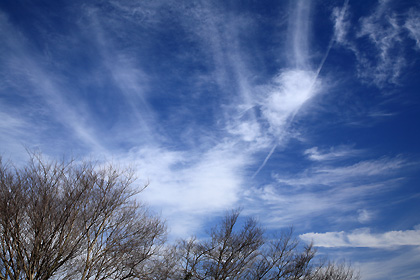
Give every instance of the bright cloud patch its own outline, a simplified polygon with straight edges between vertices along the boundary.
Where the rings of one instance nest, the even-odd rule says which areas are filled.
[[[273,133],[276,135],[280,135],[285,132],[284,130],[286,125],[306,102],[312,98],[317,92],[315,73],[301,70],[289,70],[282,73],[274,80],[273,85],[262,105],[264,117],[266,118],[269,123]]]
[[[172,234],[185,236],[190,230],[201,225],[200,216],[223,211],[238,201],[243,182],[240,175],[247,161],[245,155],[233,154],[229,146],[220,146],[201,153],[197,153],[195,157],[190,158],[187,153],[171,151],[159,148],[153,148],[134,150],[127,156],[120,159],[121,163],[128,162],[143,172],[138,175],[140,182],[149,180],[149,187],[139,195],[152,205],[160,205],[172,228]],[[178,213],[184,213],[181,217]]]

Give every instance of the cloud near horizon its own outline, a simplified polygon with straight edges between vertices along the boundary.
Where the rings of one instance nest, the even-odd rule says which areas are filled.
[[[374,248],[391,249],[403,246],[420,246],[420,225],[416,225],[413,230],[397,231],[391,231],[383,233],[371,233],[371,229],[367,228],[356,229],[349,233],[343,231],[339,232],[313,233],[307,233],[299,235],[301,239],[307,242],[313,242],[315,246],[320,247],[359,247]]]

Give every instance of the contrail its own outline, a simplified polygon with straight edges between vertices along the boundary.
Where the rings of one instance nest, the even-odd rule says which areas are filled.
[[[310,89],[311,91],[315,84],[322,69],[332,47],[333,47],[335,40],[335,33],[334,33],[332,38],[331,38],[326,51],[318,67]],[[263,162],[252,176],[251,178],[254,178],[262,169],[266,164],[274,152],[278,144],[275,144],[270,151]],[[342,14],[347,7],[350,0],[345,0],[341,11]],[[294,118],[294,117],[295,116],[291,117]]]
[[[334,43],[335,41],[334,36],[330,41],[326,52],[316,72],[316,74],[314,78],[314,84],[317,79],[321,70],[322,70],[324,64]]]
[[[251,178],[253,179],[261,170],[265,165],[275,150],[277,146],[277,144],[275,144],[272,148],[267,156],[256,172],[253,174]]]

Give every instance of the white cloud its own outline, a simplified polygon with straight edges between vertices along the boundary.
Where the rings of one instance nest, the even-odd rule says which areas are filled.
[[[161,210],[171,226],[174,236],[182,236],[191,232],[191,228],[196,228],[204,221],[200,218],[204,215],[208,216],[233,207],[240,197],[243,185],[243,170],[249,161],[247,153],[239,150],[230,144],[220,144],[206,151],[189,152],[173,151],[162,148],[145,148],[133,149],[131,153],[125,157],[120,158],[121,162],[130,164],[142,173],[138,174],[141,182],[150,179],[150,185],[141,195],[142,199],[155,208]],[[186,224],[185,219],[191,220]]]
[[[310,71],[298,70],[286,70],[276,77],[271,88],[267,91],[267,95],[261,104],[264,117],[268,122],[273,134],[278,137],[284,136],[288,124],[306,102],[316,95],[320,87],[320,82],[316,82],[314,73]]]
[[[347,233],[343,231],[339,232],[313,233],[313,232],[300,235],[299,237],[303,240],[307,242],[313,241],[315,246],[320,247],[357,247],[378,248],[389,249],[396,248],[400,246],[420,246],[420,229],[417,228],[412,230],[398,231],[391,231],[383,233],[371,233],[369,228],[356,229],[350,233]]]
[[[228,129],[229,132],[234,135],[238,135],[243,141],[248,142],[257,141],[262,138],[260,125],[256,122],[252,121],[238,121],[234,124],[236,125],[231,125]]]

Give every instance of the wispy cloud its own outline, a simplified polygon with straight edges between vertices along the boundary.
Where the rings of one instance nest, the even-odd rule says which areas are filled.
[[[409,35],[416,43],[416,48],[420,50],[420,12],[413,9],[410,9],[409,13],[408,11],[408,16],[404,25],[405,28],[409,31]]]
[[[31,122],[31,127],[26,127],[22,130],[26,130],[25,135],[29,132],[33,140],[31,146],[34,145],[48,149],[53,147],[43,144],[51,141],[46,141],[44,137],[50,137],[51,134],[62,135],[63,130],[70,129],[71,133],[68,138],[76,138],[79,143],[85,149],[96,151],[103,151],[101,145],[94,135],[96,134],[89,124],[89,114],[83,103],[71,98],[70,90],[63,76],[50,68],[50,65],[44,61],[42,56],[34,55],[30,44],[28,43],[29,39],[24,37],[13,25],[9,23],[7,17],[3,16],[0,23],[4,32],[1,34],[6,37],[4,41],[5,45],[14,49],[13,55],[8,56],[2,55],[2,61],[9,71],[7,75],[9,78],[3,82],[3,87],[7,88],[9,91],[14,92],[25,102],[21,105],[24,111],[19,114],[22,120],[27,120]],[[58,140],[54,145],[60,145]],[[68,103],[70,98],[72,104]],[[51,129],[53,126],[54,134]],[[22,146],[19,150],[23,150]]]
[[[303,0],[299,0],[292,3],[295,5],[291,9],[292,13],[289,17],[289,31],[288,29],[289,44],[291,44],[289,47],[293,55],[290,60],[291,67],[298,69],[307,69],[309,65],[308,63],[309,55],[309,37],[310,25],[311,7],[311,3]]]
[[[348,182],[332,187],[316,187],[312,184],[310,189],[294,189],[280,185],[273,184],[265,186],[261,188],[254,188],[246,191],[244,195],[248,206],[247,211],[254,215],[262,215],[261,220],[271,227],[278,228],[294,225],[301,228],[310,227],[317,221],[322,218],[324,223],[337,225],[338,224],[353,222],[360,223],[365,223],[366,219],[361,221],[360,210],[369,207],[369,203],[373,198],[377,198],[394,189],[400,185],[399,180],[385,180],[377,183],[353,184]],[[378,208],[382,206],[377,205]]]
[[[334,39],[337,43],[342,44],[346,44],[347,40],[346,37],[350,27],[349,13],[348,0],[347,0],[342,8],[335,7],[332,12],[332,16],[334,23]]]
[[[405,60],[403,55],[400,50],[402,38],[401,35],[401,28],[398,23],[396,16],[388,10],[386,1],[382,1],[375,12],[371,15],[361,19],[361,26],[357,37],[368,37],[371,43],[376,47],[379,52],[377,56],[377,63],[371,64],[364,56],[360,61],[367,70],[365,71],[361,70],[360,74],[365,77],[372,76],[373,80],[377,85],[381,85],[386,82],[396,83],[401,73],[402,68],[405,66]],[[370,73],[366,71],[373,71]]]
[[[399,170],[408,164],[401,158],[381,158],[383,159],[361,161],[352,165],[338,166],[325,166],[323,165],[310,168],[297,175],[293,175],[292,178],[283,177],[278,175],[276,177],[278,182],[281,183],[296,187],[308,186],[325,185],[333,186],[339,184],[349,182],[363,182],[366,180],[371,180],[377,178],[380,180],[385,178],[384,175],[390,176],[394,172]]]
[[[142,57],[138,58],[129,50],[122,48],[118,49],[115,45],[115,40],[113,33],[119,33],[128,32],[127,27],[120,22],[114,22],[115,18],[119,15],[129,18],[129,14],[124,10],[124,6],[120,5],[117,7],[123,10],[110,15],[104,11],[94,7],[84,9],[84,21],[78,23],[90,40],[92,45],[95,46],[100,62],[101,71],[96,71],[95,79],[93,82],[94,86],[99,88],[105,85],[111,88],[114,92],[108,92],[111,90],[104,90],[103,94],[103,98],[113,100],[115,96],[119,96],[118,104],[121,108],[124,104],[124,110],[117,108],[108,108],[113,110],[112,111],[117,113],[113,122],[113,132],[116,136],[113,141],[124,139],[132,145],[143,143],[150,141],[155,141],[156,131],[159,131],[159,125],[147,99],[149,91],[150,78],[145,72],[142,67]],[[139,21],[133,26],[129,26],[129,30],[135,30],[135,27],[146,23]],[[107,15],[111,17],[112,26],[110,26]],[[138,16],[135,12],[130,15],[134,18]],[[131,126],[131,130],[127,131],[127,126]],[[150,25],[149,21],[146,25]],[[124,123],[121,122],[122,118]]]
[[[420,226],[416,226],[413,230],[397,231],[391,231],[383,233],[371,233],[370,228],[364,228],[355,230],[350,233],[342,232],[310,233],[301,234],[299,237],[303,240],[309,242],[313,241],[315,246],[320,247],[356,247],[379,248],[390,249],[402,246],[420,246]]]
[[[372,160],[364,160],[354,163],[348,163],[354,161],[354,155],[359,152],[348,147],[342,147],[338,154],[332,151],[317,154],[316,149],[307,150],[306,154],[314,157],[313,164],[302,172],[289,174],[279,171],[272,176],[276,181],[269,184],[249,189],[244,193],[244,198],[248,203],[250,213],[258,215],[262,211],[264,215],[263,220],[269,225],[275,227],[283,227],[292,224],[304,227],[309,225],[321,216],[332,224],[348,223],[348,222],[365,224],[371,222],[377,215],[377,211],[383,206],[376,204],[377,209],[371,210],[370,200],[384,195],[400,186],[403,180],[400,171],[410,163],[401,157],[389,158],[383,158]]]
[[[366,209],[359,209],[358,211],[358,215],[357,220],[362,224],[370,222],[372,220],[374,215],[373,211],[370,211]]]
[[[351,146],[341,145],[343,146],[332,147],[327,150],[322,150],[317,147],[313,147],[304,151],[304,154],[310,159],[314,161],[321,161],[336,160],[341,158],[345,158],[354,157],[359,155],[364,151],[360,150],[356,150]]]
[[[335,34],[335,39],[338,45],[348,48],[354,52],[357,60],[357,73],[360,78],[366,82],[372,83],[379,87],[383,87],[387,84],[398,84],[401,75],[403,70],[407,65],[407,60],[404,49],[407,42],[407,37],[404,29],[408,30],[409,36],[416,41],[418,46],[418,34],[417,30],[418,22],[418,11],[412,9],[407,12],[398,13],[393,10],[389,1],[379,1],[370,15],[363,17],[359,19],[359,26],[352,27],[349,20],[350,14],[349,9],[349,5],[346,3],[342,9],[336,8],[333,11],[333,18]],[[371,52],[373,46],[375,52]],[[365,45],[367,41],[370,45]]]

